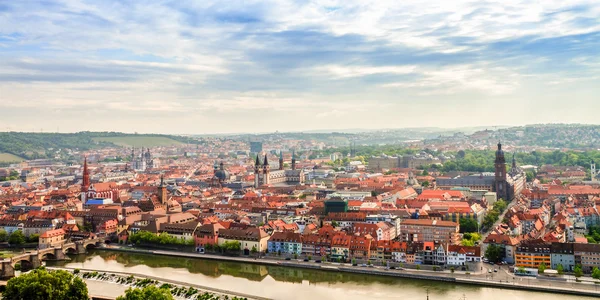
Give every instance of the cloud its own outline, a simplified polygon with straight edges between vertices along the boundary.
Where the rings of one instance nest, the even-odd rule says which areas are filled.
[[[292,0],[170,2],[113,0],[88,2],[66,0],[40,1],[4,1],[0,7],[0,99],[0,117],[9,117],[7,110],[29,109],[34,116],[29,122],[44,122],[43,112],[54,108],[58,117],[69,118],[87,109],[105,112],[107,120],[127,113],[135,126],[147,128],[145,116],[197,114],[207,119],[216,118],[231,132],[239,120],[252,120],[261,114],[272,122],[250,123],[250,129],[264,130],[281,116],[265,115],[263,111],[297,115],[298,123],[284,123],[282,130],[308,126],[331,128],[334,122],[336,126],[357,127],[350,116],[368,111],[375,116],[379,114],[393,118],[392,112],[405,110],[409,107],[423,105],[443,111],[453,107],[472,112],[475,103],[486,105],[501,98],[508,104],[527,101],[533,105],[557,105],[543,95],[549,87],[555,96],[568,94],[570,83],[578,86],[577,98],[569,101],[583,105],[597,98],[598,50],[600,46],[600,3],[594,0],[548,1],[535,5],[526,0],[441,1],[335,0],[296,1]],[[398,125],[420,122],[417,117],[407,116]],[[592,117],[573,114],[566,117],[575,122]],[[191,126],[171,122],[168,131]],[[379,126],[377,122],[364,122],[365,126]],[[490,122],[489,118],[480,118],[479,122]],[[309,125],[302,119],[315,119]]]

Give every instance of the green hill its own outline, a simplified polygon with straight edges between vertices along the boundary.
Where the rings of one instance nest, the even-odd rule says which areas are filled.
[[[8,163],[19,162],[23,161],[24,159],[18,156],[8,153],[0,153],[0,162]]]
[[[173,135],[147,134],[129,134],[114,132],[89,132],[67,133],[41,133],[19,132],[0,132],[0,153],[14,155],[10,156],[4,155],[3,158],[10,159],[34,159],[60,156],[61,158],[68,159],[66,151],[56,152],[60,149],[85,150],[112,147],[151,147],[184,144],[198,144],[203,142],[199,139]]]
[[[145,147],[168,146],[184,144],[182,142],[171,139],[172,138],[157,136],[123,136],[121,137],[97,137],[93,138],[94,141],[99,142],[103,142],[112,143],[119,146],[128,147]]]

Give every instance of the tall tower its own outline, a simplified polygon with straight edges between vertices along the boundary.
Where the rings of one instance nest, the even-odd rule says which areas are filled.
[[[279,165],[279,170],[283,170],[284,169],[284,165],[283,167],[284,163],[283,154],[281,150],[280,149]]]
[[[596,181],[596,177],[598,174],[596,170],[596,166],[594,161],[592,159],[591,166],[591,173],[590,171],[591,177],[591,181],[594,182]]]
[[[270,185],[270,166],[267,159],[267,154],[265,154],[263,164],[263,183],[268,185],[269,183]]]
[[[167,198],[167,191],[166,186],[164,182],[164,177],[162,174],[160,178],[161,179],[160,184],[158,188],[158,197],[161,203],[166,205],[168,199]]]
[[[89,190],[90,184],[90,180],[88,167],[87,162],[87,157],[84,157],[83,174],[82,173],[83,180],[82,178],[81,196],[81,200],[85,203],[87,199],[87,193]]]
[[[257,188],[260,186],[260,177],[262,172],[261,163],[259,157],[259,155],[257,154],[254,168],[254,172],[255,176],[254,181],[254,187]]]
[[[495,190],[497,194],[498,198],[501,198],[509,202],[508,195],[506,176],[506,163],[504,154],[500,141],[498,144],[498,148],[496,152],[495,167]]]
[[[292,170],[295,170],[296,168],[296,163],[295,150],[292,151],[292,155],[291,166]]]

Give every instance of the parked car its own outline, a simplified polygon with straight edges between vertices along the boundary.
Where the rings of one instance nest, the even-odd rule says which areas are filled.
[[[367,267],[367,264],[361,264],[361,267]]]
[[[358,266],[358,264],[354,263],[356,264],[352,264],[352,266]]]
[[[373,268],[375,266],[371,264],[372,265],[368,265],[368,267]]]
[[[290,257],[286,257],[285,260],[291,260],[291,258]]]
[[[309,259],[305,258],[307,259],[302,260],[305,262],[309,262]]]
[[[498,272],[499,271],[495,268],[494,267],[494,272]]]
[[[391,267],[389,268],[393,270],[397,268],[393,266],[391,266]]]
[[[492,269],[488,269],[488,273],[492,273]]]
[[[315,260],[315,263],[321,263],[321,260]]]

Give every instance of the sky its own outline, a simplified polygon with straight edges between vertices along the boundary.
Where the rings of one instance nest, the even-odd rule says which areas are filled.
[[[392,0],[358,1],[352,0],[278,1],[144,1],[0,0],[0,131],[72,132],[81,130],[187,134],[292,131],[353,128],[456,127],[542,123],[600,123],[600,0],[475,0]]]

